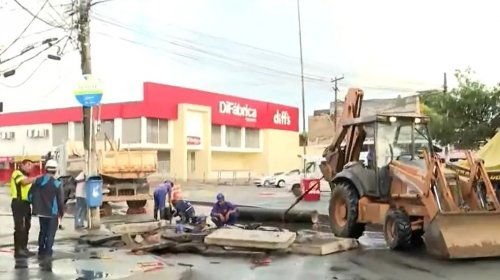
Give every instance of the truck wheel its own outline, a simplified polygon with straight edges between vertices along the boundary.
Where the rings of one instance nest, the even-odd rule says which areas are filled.
[[[293,185],[291,190],[295,197],[298,197],[302,195],[302,190],[300,184],[297,184]]]
[[[101,217],[111,216],[112,214],[112,209],[111,205],[107,202],[105,202],[101,205],[100,209],[100,213]]]
[[[407,214],[401,210],[397,209],[389,209],[386,215],[384,225],[384,235],[387,245],[393,250],[402,250],[407,249],[410,247],[412,239],[412,234],[411,223],[409,218]]]
[[[142,208],[146,206],[147,200],[128,200],[126,201],[129,208]]]
[[[357,222],[358,218],[358,206],[359,196],[356,190],[349,184],[344,182],[335,183],[332,192],[329,207],[329,213],[332,232],[338,237],[351,238],[359,238],[363,233],[365,225]]]

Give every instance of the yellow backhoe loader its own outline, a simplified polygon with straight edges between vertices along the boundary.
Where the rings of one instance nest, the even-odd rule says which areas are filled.
[[[471,173],[466,177],[445,168],[432,150],[432,144],[427,127],[429,120],[426,116],[417,113],[407,114],[380,114],[369,117],[360,117],[363,94],[362,89],[350,88],[347,94],[341,119],[333,143],[326,148],[323,154],[325,160],[320,167],[324,177],[330,184],[332,191],[329,209],[330,220],[333,233],[341,237],[357,238],[361,236],[367,223],[383,225],[385,239],[390,248],[396,250],[410,249],[415,244],[424,242],[427,249],[430,253],[442,258],[471,258],[500,256],[500,205],[482,162],[474,159],[471,153],[466,154]],[[368,167],[358,161],[363,141],[368,137],[374,137],[375,148],[368,153]]]

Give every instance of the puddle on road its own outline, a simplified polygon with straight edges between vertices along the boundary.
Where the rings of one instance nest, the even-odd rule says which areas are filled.
[[[361,249],[385,249],[389,248],[387,247],[383,232],[375,231],[365,231],[362,236],[358,239],[358,241],[361,247]]]

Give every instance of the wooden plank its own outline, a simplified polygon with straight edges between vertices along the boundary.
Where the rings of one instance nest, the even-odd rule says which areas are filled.
[[[296,243],[291,246],[291,252],[296,254],[317,255],[325,255],[354,249],[358,247],[358,243],[356,239],[346,238],[340,238],[336,237],[332,239],[317,240],[310,242]]]
[[[296,232],[276,232],[253,230],[247,230],[235,228],[228,228],[226,229],[221,229],[217,230],[205,237],[205,243],[210,245],[229,246],[234,247],[251,248],[270,249],[275,250],[288,248],[295,240],[296,236]]]

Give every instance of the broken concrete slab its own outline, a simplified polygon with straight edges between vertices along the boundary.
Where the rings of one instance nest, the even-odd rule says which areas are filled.
[[[277,232],[254,230],[247,230],[235,228],[224,228],[215,231],[205,237],[205,243],[209,245],[229,246],[233,247],[250,248],[270,249],[273,250],[288,248],[295,240],[296,236],[296,232]]]
[[[176,246],[176,242],[167,240],[163,240],[163,241],[156,243],[153,244],[137,245],[130,249],[134,253],[158,251],[174,247]]]
[[[110,229],[114,234],[137,233],[150,232],[161,228],[165,228],[168,226],[167,225],[166,221],[162,220],[160,221],[153,222],[139,223],[130,223],[112,226]]]
[[[112,234],[110,235],[97,236],[95,235],[85,235],[80,237],[79,241],[82,243],[86,243],[92,246],[99,246],[104,244],[110,241],[120,240],[121,238],[121,234]]]
[[[208,232],[204,233],[181,233],[167,232],[163,232],[162,234],[162,238],[178,242],[203,242],[204,238],[208,235]]]
[[[335,237],[332,239],[320,239],[312,240],[308,242],[296,243],[292,244],[291,248],[291,252],[296,254],[319,255],[320,256],[339,252],[348,250],[358,248],[358,243],[356,239],[348,238],[343,238]]]

